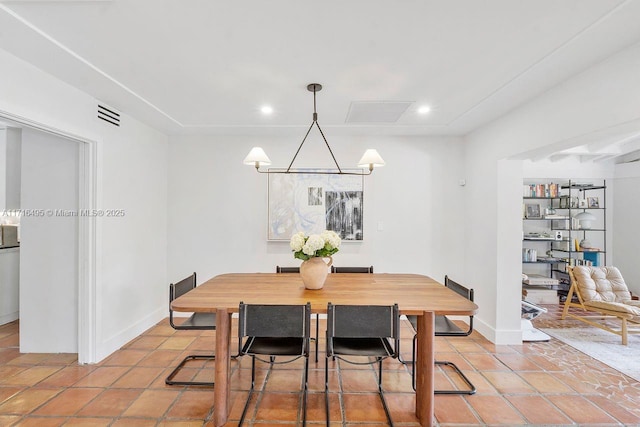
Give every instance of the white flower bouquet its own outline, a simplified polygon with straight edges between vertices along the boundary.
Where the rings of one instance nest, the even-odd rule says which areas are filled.
[[[326,230],[320,234],[313,234],[306,236],[303,232],[299,232],[293,235],[290,241],[290,246],[294,254],[294,258],[306,261],[314,257],[328,257],[338,252],[341,243],[341,239],[338,234],[333,231]]]

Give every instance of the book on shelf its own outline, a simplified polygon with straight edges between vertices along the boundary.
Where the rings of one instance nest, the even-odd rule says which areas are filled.
[[[598,266],[598,261],[596,257],[595,261],[591,259],[590,258],[590,257],[585,258],[587,259],[580,259],[572,258],[568,260],[569,267],[570,266]],[[587,253],[589,254],[584,254],[587,255],[596,255],[598,254]]]
[[[559,283],[558,279],[540,275],[534,274],[529,274],[522,282],[527,285],[537,286],[541,286],[558,285]]]
[[[545,184],[525,184],[523,187],[523,197],[544,198],[555,198],[559,196],[559,184],[549,183]]]

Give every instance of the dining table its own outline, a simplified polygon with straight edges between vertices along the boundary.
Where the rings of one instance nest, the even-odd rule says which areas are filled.
[[[223,426],[227,421],[230,409],[230,351],[232,314],[238,312],[240,302],[247,304],[310,304],[312,313],[326,313],[328,303],[350,305],[385,305],[398,304],[400,315],[418,315],[417,338],[415,413],[422,426],[432,426],[434,421],[434,327],[435,315],[459,315],[466,316],[475,314],[478,308],[476,304],[444,286],[426,275],[385,273],[367,274],[329,273],[322,289],[312,290],[306,289],[299,274],[257,273],[228,273],[215,276],[171,302],[171,308],[178,312],[207,312],[216,313],[215,355],[215,386],[213,392],[213,421],[216,426]]]

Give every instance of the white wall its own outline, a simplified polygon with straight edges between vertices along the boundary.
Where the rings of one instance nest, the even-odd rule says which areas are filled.
[[[24,129],[22,144],[22,192],[21,205],[25,212],[21,220],[20,293],[20,352],[60,352],[73,353],[78,351],[78,216],[55,215],[56,210],[63,212],[77,212],[79,192],[79,143],[29,129]]]
[[[167,315],[167,252],[166,248],[167,218],[166,176],[167,168],[167,137],[151,128],[134,120],[123,111],[121,128],[116,128],[96,118],[97,101],[86,94],[47,74],[0,49],[0,114],[22,117],[50,128],[57,129],[97,143],[97,204],[100,209],[124,209],[126,216],[118,218],[101,217],[97,221],[96,297],[95,354],[83,361],[91,362],[100,360]],[[46,316],[40,315],[40,321],[47,322]],[[74,331],[65,331],[70,336]]]
[[[464,187],[459,186],[459,180],[463,178],[461,142],[454,138],[379,137],[331,137],[331,130],[325,129],[325,133],[342,168],[355,165],[366,148],[376,147],[387,163],[365,179],[364,208],[364,242],[345,242],[334,258],[334,265],[373,265],[376,272],[412,272],[426,274],[440,280],[448,273],[454,277],[462,271],[461,245],[463,240],[462,220]],[[169,277],[173,282],[196,270],[200,282],[223,272],[274,272],[276,265],[295,266],[301,262],[294,259],[287,242],[267,242],[267,175],[260,175],[241,162],[252,146],[257,145],[255,137],[201,137],[173,138],[170,143],[169,193]],[[259,143],[271,158],[274,166],[288,166],[300,140],[295,137],[261,137]],[[307,141],[294,167],[330,167],[330,155],[320,140]],[[381,221],[383,230],[377,230]]]
[[[469,212],[466,218],[465,255],[468,281],[472,279],[479,289],[476,295],[480,309],[477,325],[481,333],[498,343],[517,343],[519,339],[520,307],[520,276],[521,222],[504,218],[520,217],[521,203],[521,191],[513,183],[522,183],[523,175],[521,160],[505,160],[522,153],[550,145],[565,146],[569,139],[637,120],[640,109],[640,45],[636,45],[615,55],[570,79],[492,123],[466,136],[466,169],[469,189],[467,201],[468,206],[483,206],[488,215],[478,216]],[[485,256],[474,256],[480,245]]]
[[[613,265],[619,268],[629,288],[634,295],[640,295],[640,268],[637,255],[640,254],[640,222],[638,212],[640,212],[640,162],[629,163],[616,165],[615,184],[615,190],[616,196],[614,201],[615,219],[615,225],[613,229],[613,247],[615,254]]]
[[[101,147],[101,197],[99,208],[106,211],[121,210],[125,216],[102,217],[100,234],[101,242],[100,270],[97,296],[99,319],[98,331],[99,343],[98,351],[99,359],[106,356],[163,318],[168,316],[167,237],[167,138],[125,115],[119,129],[108,124],[101,125],[100,131],[104,141]]]

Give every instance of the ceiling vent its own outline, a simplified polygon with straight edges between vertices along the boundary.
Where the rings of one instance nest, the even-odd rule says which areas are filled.
[[[352,101],[345,122],[348,123],[395,123],[414,101],[400,102],[402,101]]]
[[[111,124],[116,126],[120,126],[120,114],[113,109],[105,107],[99,104],[98,105],[98,118]]]

